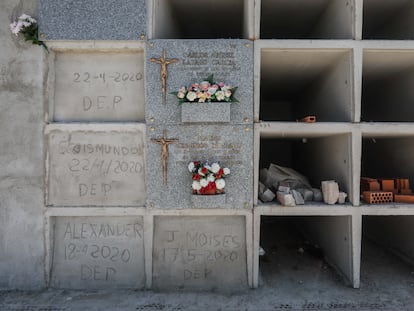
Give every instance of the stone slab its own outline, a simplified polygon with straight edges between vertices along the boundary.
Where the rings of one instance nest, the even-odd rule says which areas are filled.
[[[54,89],[52,101],[54,114],[53,121],[144,121],[145,117],[144,70],[144,50],[126,52],[70,51],[55,53],[54,62]]]
[[[151,208],[194,208],[193,200],[191,175],[187,168],[190,161],[207,161],[211,163],[218,161],[222,167],[228,167],[232,173],[225,178],[226,184],[225,189],[225,202],[219,206],[213,202],[202,207],[205,208],[251,208],[253,203],[253,127],[249,125],[244,126],[238,125],[180,125],[182,126],[155,127],[148,127],[147,134],[147,177],[148,195],[147,206]],[[179,139],[168,146],[167,171],[167,185],[163,185],[163,164],[161,151],[163,147],[151,140],[161,138],[165,129],[167,138]]]
[[[139,216],[117,217],[55,217],[53,244],[53,255],[51,279],[51,286],[57,288],[80,289],[92,289],[145,288],[145,280],[144,248],[143,237],[143,217]]]
[[[145,171],[145,136],[144,125],[137,125],[133,130],[103,131],[93,130],[92,126],[84,130],[57,129],[51,130],[48,136],[48,146],[49,150],[48,163],[48,205],[57,206],[144,206],[146,198]]]
[[[245,216],[156,216],[154,220],[153,278],[153,288],[165,290],[217,290],[228,291],[245,289],[248,287],[247,278],[245,220]]]
[[[181,122],[186,123],[229,123],[231,119],[230,118],[230,114],[231,104],[226,102],[219,103],[184,103],[180,105],[181,113]]]
[[[147,123],[162,124],[181,124],[181,110],[176,97],[170,93],[176,91],[181,87],[190,85],[196,82],[201,82],[211,74],[214,74],[214,80],[224,82],[238,88],[235,96],[240,102],[231,104],[231,124],[253,124],[253,42],[246,40],[216,39],[214,40],[155,40],[147,42],[146,57],[146,76],[147,86],[146,90],[147,106],[146,113]],[[163,104],[161,76],[161,65],[151,62],[151,58],[158,59],[163,56],[164,49],[168,60],[174,58],[178,61],[167,66],[166,99],[166,104]]]
[[[63,0],[39,0],[39,33],[44,35],[44,40],[137,40],[146,35],[147,30],[146,19],[146,0],[73,0],[69,1]]]

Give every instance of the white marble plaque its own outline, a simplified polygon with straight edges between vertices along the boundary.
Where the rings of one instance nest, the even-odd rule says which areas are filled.
[[[53,98],[54,109],[53,121],[143,121],[145,117],[144,78],[144,53],[142,49],[129,52],[56,52],[54,66],[54,85]]]
[[[92,130],[92,126],[77,130],[65,129],[64,125],[59,129],[50,130],[48,137],[49,141],[48,168],[48,205],[55,206],[144,206],[146,198],[145,171],[145,158],[144,144],[145,138],[144,125],[136,125],[133,129],[125,130],[100,131]]]
[[[145,283],[144,247],[143,240],[143,220],[141,216],[117,217],[55,217],[52,258],[51,286],[58,288],[81,289],[132,288],[143,288]]]

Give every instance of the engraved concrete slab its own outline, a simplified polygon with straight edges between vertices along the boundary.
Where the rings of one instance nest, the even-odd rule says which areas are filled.
[[[153,289],[222,290],[226,291],[244,289],[248,288],[247,279],[245,220],[244,216],[156,216],[154,220],[153,278]]]
[[[54,59],[54,89],[51,101],[54,106],[54,113],[53,120],[58,121],[144,121],[145,117],[144,70],[144,50],[136,50],[135,51],[123,52],[74,51],[56,52]]]
[[[133,288],[143,288],[145,283],[144,247],[143,238],[143,220],[142,216],[112,217],[56,217],[53,241],[53,257],[51,279],[51,286],[57,288],[80,289]]]
[[[147,43],[146,56],[146,76],[147,86],[146,90],[147,106],[146,113],[147,123],[162,124],[181,124],[181,108],[178,104],[178,99],[170,93],[176,91],[183,86],[188,86],[194,83],[202,81],[210,75],[214,73],[214,81],[221,81],[238,88],[235,97],[241,102],[231,104],[231,124],[251,124],[253,120],[253,42],[245,40],[214,39],[216,40],[154,40]],[[156,62],[151,62],[151,59],[158,60],[162,57],[164,50],[166,60],[176,59],[176,61],[167,65],[166,90],[166,103],[163,105],[162,82],[162,65]]]
[[[144,152],[145,136],[144,125],[137,125],[127,130],[119,129],[105,131],[101,129],[97,130],[92,126],[85,126],[81,129],[68,128],[63,126],[50,130],[48,137],[49,154],[48,159],[48,205],[59,206],[145,206],[146,195],[145,174],[145,157]]]
[[[207,161],[211,162],[219,161],[222,166],[230,168],[231,174],[225,178],[226,183],[225,190],[225,200],[218,205],[216,200],[203,200],[207,203],[203,208],[251,208],[253,195],[253,129],[251,125],[207,125],[180,125],[164,127],[160,126],[148,127],[147,136],[147,175],[148,195],[147,206],[158,208],[189,208],[200,207],[193,204],[192,184],[191,175],[188,169],[188,162],[193,161]],[[152,140],[162,138],[165,129],[167,139],[178,139],[168,145],[167,172],[167,185],[163,185],[163,169],[162,146]]]
[[[145,0],[90,0],[86,1],[80,0],[40,0],[39,7],[39,33],[44,35],[44,40],[137,40],[146,35],[146,7]]]

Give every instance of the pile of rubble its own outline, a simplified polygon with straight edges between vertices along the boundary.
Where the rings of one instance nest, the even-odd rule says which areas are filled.
[[[260,170],[259,179],[259,199],[264,203],[276,200],[283,206],[291,206],[302,205],[306,202],[321,202],[323,201],[328,204],[344,203],[347,196],[346,192],[340,192],[338,183],[332,180],[322,181],[321,184],[322,192],[320,189],[312,187],[306,177],[294,170],[290,168],[279,166],[271,163],[268,169],[265,168]]]
[[[390,179],[382,178],[377,179],[366,177],[361,177],[361,191],[364,201],[369,204],[373,204],[390,203],[394,202],[399,203],[414,203],[414,196],[412,191],[410,185],[409,179],[405,178],[394,178]]]

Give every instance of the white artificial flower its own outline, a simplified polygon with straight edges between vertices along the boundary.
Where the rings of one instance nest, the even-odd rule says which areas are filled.
[[[225,168],[223,169],[224,175],[229,175],[230,173],[230,169],[229,168]]]
[[[214,182],[215,180],[215,178],[213,174],[209,174],[207,178],[207,181],[210,182]]]
[[[217,100],[220,101],[224,100],[225,96],[224,97],[224,92],[222,91],[217,91],[215,94]]]
[[[16,30],[17,22],[14,22],[10,24],[10,28],[11,32],[17,36],[17,35],[19,31]]]
[[[220,190],[224,189],[225,185],[225,183],[224,179],[220,178],[221,179],[218,179],[215,181],[216,187],[219,191]]]
[[[193,181],[192,185],[192,189],[193,189],[197,191],[201,189],[202,187],[199,181]]]
[[[217,163],[213,163],[211,166],[211,170],[214,174],[218,173],[218,172],[220,169],[220,165]]]
[[[196,93],[194,92],[188,92],[186,96],[186,98],[190,101],[194,101],[197,97]]]
[[[204,179],[201,179],[199,183],[200,183],[201,187],[205,187],[209,184],[208,183],[207,179],[203,178]]]
[[[212,87],[208,89],[208,92],[212,95],[216,93],[217,89]]]
[[[189,171],[192,173],[195,167],[194,162],[190,162],[188,166]]]
[[[203,168],[199,168],[197,173],[202,176],[206,176],[205,175],[202,171]]]

